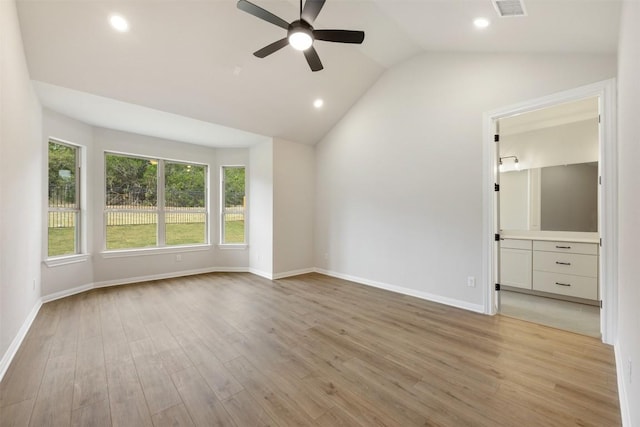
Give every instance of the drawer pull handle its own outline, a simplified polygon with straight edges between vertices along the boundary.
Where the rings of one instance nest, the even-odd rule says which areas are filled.
[[[556,264],[561,265],[565,265],[569,266],[572,264],[569,262],[562,262],[556,261]]]
[[[571,249],[571,246],[562,246],[556,245],[555,247],[559,249]]]
[[[563,283],[557,282],[555,282],[555,284],[561,286],[569,287],[572,285],[570,284]]]

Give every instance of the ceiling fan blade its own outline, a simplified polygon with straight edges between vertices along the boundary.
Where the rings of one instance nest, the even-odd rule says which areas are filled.
[[[363,31],[341,30],[313,30],[313,35],[316,40],[320,40],[332,42],[362,44],[365,35]]]
[[[315,48],[312,46],[305,50],[304,53],[305,57],[312,71],[319,71],[323,69],[323,66]]]
[[[263,58],[279,50],[288,45],[288,38],[284,38],[270,44],[253,53],[256,57]]]
[[[261,19],[271,23],[280,27],[286,30],[289,28],[289,23],[281,18],[262,8],[246,0],[238,0],[237,4],[237,8],[246,12]]]
[[[301,18],[311,24],[317,17],[323,7],[326,0],[306,0],[304,7],[301,13]]]

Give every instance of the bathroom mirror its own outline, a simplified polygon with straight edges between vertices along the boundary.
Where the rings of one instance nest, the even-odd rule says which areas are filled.
[[[500,228],[506,230],[532,230],[555,231],[598,232],[598,161],[574,164],[536,168],[519,171],[500,172],[501,191],[500,198]]]

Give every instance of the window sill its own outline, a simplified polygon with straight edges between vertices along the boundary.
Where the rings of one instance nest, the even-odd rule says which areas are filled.
[[[248,248],[248,244],[218,244],[218,249],[223,250],[245,250]]]
[[[120,250],[110,250],[101,252],[101,256],[104,258],[118,258],[127,257],[146,256],[166,254],[182,253],[187,252],[206,251],[211,249],[211,244],[203,244],[201,245],[177,246],[173,247],[151,248],[144,248]]]
[[[49,258],[43,261],[47,267],[54,267],[72,264],[76,263],[85,262],[89,260],[90,256],[89,254],[78,254],[76,255],[64,256],[52,258]]]

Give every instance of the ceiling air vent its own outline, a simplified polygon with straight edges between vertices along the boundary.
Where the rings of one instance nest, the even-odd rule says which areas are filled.
[[[513,17],[526,16],[526,13],[523,2],[520,0],[493,0],[494,6],[497,12],[500,17]]]

